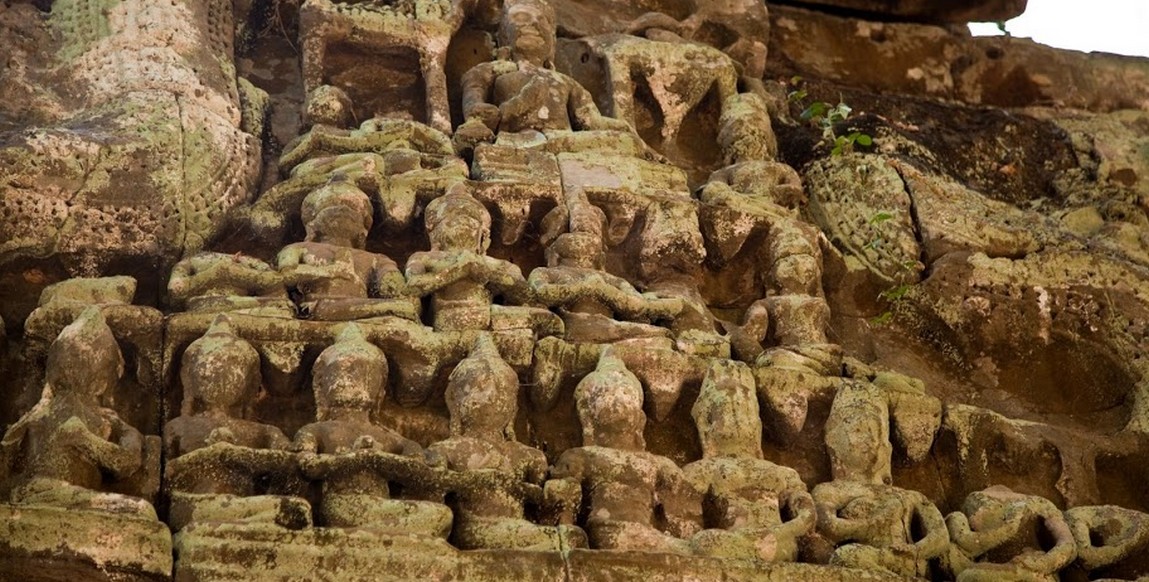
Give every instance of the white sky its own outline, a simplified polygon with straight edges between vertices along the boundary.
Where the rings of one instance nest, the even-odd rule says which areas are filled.
[[[1029,0],[1026,10],[1021,16],[1006,22],[1006,28],[1014,37],[1028,37],[1042,44],[1087,52],[1096,51],[1149,57],[1149,0]],[[970,23],[970,29],[975,36],[1002,34],[994,23]]]

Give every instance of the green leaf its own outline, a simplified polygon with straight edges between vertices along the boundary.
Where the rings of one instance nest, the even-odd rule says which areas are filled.
[[[887,311],[875,317],[870,319],[870,324],[880,326],[890,323],[893,319],[893,314],[891,311]]]
[[[884,211],[880,211],[871,216],[868,222],[872,225],[878,225],[884,222],[895,218],[895,215],[889,212]]]
[[[800,102],[804,100],[808,95],[807,91],[803,90],[797,90],[789,93],[788,92],[787,99],[790,102]]]
[[[829,110],[829,117],[835,122],[845,121],[853,109],[841,101],[838,105]]]
[[[818,101],[811,104],[800,114],[800,118],[807,121],[816,119],[820,119],[824,117],[826,111],[827,105],[826,103]]]
[[[873,142],[872,137],[867,134],[863,133],[858,133],[856,140],[856,143],[863,146],[872,146]]]
[[[880,297],[891,302],[902,299],[911,289],[912,285],[908,284],[903,284],[898,286],[888,289],[880,293]]]
[[[838,156],[844,154],[844,149],[848,143],[847,139],[843,136],[837,136],[834,141],[834,145],[831,151],[831,156]]]
[[[790,82],[791,85],[796,85],[800,84],[803,80],[803,77],[799,75],[794,75],[796,76],[791,77]]]

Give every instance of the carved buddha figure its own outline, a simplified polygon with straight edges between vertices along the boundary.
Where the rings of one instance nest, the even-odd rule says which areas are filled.
[[[1041,497],[1017,493],[1004,486],[995,486],[969,494],[960,511],[946,516],[946,523],[953,546],[950,558],[950,565],[957,579],[964,582],[996,580],[1026,582],[1058,580],[1057,572],[1070,564],[1077,556],[1077,546],[1073,534],[1060,511],[1049,501]]]
[[[11,478],[10,500],[14,503],[131,514],[153,520],[157,517],[150,503],[141,499],[108,491],[115,483],[149,470],[144,464],[145,439],[139,431],[122,421],[114,411],[101,406],[99,397],[115,386],[123,374],[124,362],[115,339],[98,307],[89,307],[59,334],[49,348],[44,391],[39,403],[9,428],[0,442],[0,486]]]
[[[1063,513],[1077,543],[1077,563],[1088,572],[1116,567],[1131,571],[1142,570],[1149,562],[1149,514],[1113,505],[1099,506],[1082,506],[1069,509]]]
[[[373,421],[370,415],[384,395],[388,366],[382,351],[366,340],[357,326],[351,324],[341,332],[337,342],[320,353],[313,369],[313,385],[317,410],[317,422],[303,426],[295,436],[295,445],[300,451],[299,463],[304,475],[323,484],[317,518],[324,525],[336,527],[368,527],[384,533],[414,534],[445,538],[451,529],[452,513],[448,507],[434,502],[390,499],[389,480],[404,481],[404,474],[426,469],[422,448],[416,443]]]
[[[798,557],[798,539],[813,530],[816,520],[813,500],[795,470],[762,459],[762,426],[759,414],[754,376],[746,365],[728,360],[712,362],[705,378],[698,398],[692,410],[705,457],[682,468],[685,474],[698,490],[707,492],[704,513],[706,529],[695,535],[690,542],[699,553],[724,557],[759,559],[767,561],[796,561]]]
[[[290,441],[277,427],[244,419],[243,405],[251,401],[259,388],[259,355],[249,343],[234,335],[227,316],[219,315],[205,334],[190,345],[184,353],[180,370],[184,399],[181,415],[165,424],[166,484],[172,496],[171,523],[177,530],[190,521],[220,521],[271,522],[296,527],[310,524],[310,508],[303,499],[258,494],[264,489],[260,484],[265,481],[283,487],[294,471],[294,455],[288,452]]]
[[[600,235],[589,232],[573,232],[559,235],[546,251],[547,267],[534,269],[528,280],[538,300],[545,305],[559,308],[566,326],[566,340],[574,341],[610,342],[639,337],[670,337],[669,330],[645,322],[673,318],[682,308],[682,301],[674,298],[662,299],[640,293],[625,279],[603,271],[603,241]]]
[[[639,382],[609,347],[603,354],[595,371],[580,381],[575,394],[579,418],[583,428],[583,446],[566,450],[552,469],[552,478],[569,480],[590,493],[590,498],[581,501],[588,508],[585,526],[593,548],[669,552],[685,554],[691,553],[691,546],[684,538],[697,532],[700,520],[700,495],[685,477],[681,469],[670,459],[646,452],[643,430],[646,419],[642,409],[643,393]]]
[[[537,525],[524,519],[524,501],[534,493],[536,505],[548,464],[542,451],[514,441],[511,428],[516,412],[519,387],[517,374],[501,357],[489,335],[483,334],[468,358],[459,363],[449,378],[446,396],[451,418],[452,438],[432,445],[428,450],[429,454],[444,460],[447,468],[460,473],[455,490],[458,496],[458,509],[453,541],[459,548],[510,548],[548,550],[586,546],[586,537],[580,528],[566,525],[555,527]],[[518,491],[490,482],[491,477],[509,479],[512,484],[527,484]]]
[[[317,319],[338,321],[385,315],[394,315],[417,320],[417,305],[403,295],[404,279],[395,262],[383,255],[363,250],[373,219],[373,208],[368,196],[355,185],[336,179],[307,195],[302,205],[302,218],[307,231],[306,241],[288,245],[277,256],[277,265],[286,285],[293,287],[301,293],[300,310],[305,315]]]
[[[178,262],[173,268],[168,283],[169,298],[174,306],[196,312],[209,312],[258,309],[274,310],[290,316],[291,308],[281,274],[266,263],[253,257],[213,252],[201,252]]]
[[[828,561],[832,565],[883,570],[904,576],[928,576],[934,562],[943,557],[950,543],[941,512],[921,493],[888,485],[840,479],[815,486],[812,493],[817,512],[818,533],[836,546]]]
[[[476,330],[490,329],[493,318],[516,317],[554,319],[554,315],[541,309],[492,305],[494,294],[503,295],[510,303],[521,303],[529,294],[529,287],[519,268],[508,261],[489,257],[484,254],[490,242],[491,216],[482,204],[469,195],[464,184],[459,182],[449,192],[428,204],[425,211],[425,223],[432,250],[412,254],[406,266],[408,292],[417,297],[431,296],[432,323],[435,331]]]
[[[510,59],[481,64],[468,71],[463,78],[463,111],[466,122],[455,131],[469,143],[492,139],[494,131],[506,132],[562,130],[572,129],[631,131],[629,124],[601,115],[591,94],[576,81],[552,69],[555,49],[555,16],[553,8],[543,0],[509,0],[503,3],[503,12],[498,33],[499,45],[510,51]]]

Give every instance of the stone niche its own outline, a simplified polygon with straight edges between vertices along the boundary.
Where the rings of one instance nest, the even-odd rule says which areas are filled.
[[[1006,19],[1026,3],[990,2],[491,0],[72,1],[7,3],[0,24],[0,328],[0,580],[562,579],[567,580],[1135,580],[1149,573],[1149,191],[1148,62],[1050,49],[1019,39],[973,39],[958,30],[968,19]]]

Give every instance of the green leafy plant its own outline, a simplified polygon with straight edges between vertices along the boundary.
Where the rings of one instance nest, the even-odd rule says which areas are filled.
[[[836,105],[821,101],[815,101],[807,105],[804,103],[808,96],[801,77],[795,76],[790,80],[791,86],[796,88],[787,95],[788,101],[803,107],[799,118],[822,131],[822,141],[830,145],[832,156],[837,156],[852,151],[856,145],[868,147],[872,146],[874,142],[872,136],[859,131],[851,131],[843,135],[838,135],[835,130],[835,126],[846,121],[854,110],[840,99]]]
[[[909,283],[902,283],[883,290],[878,294],[878,298],[890,304],[891,308],[878,315],[870,320],[871,324],[878,326],[890,324],[894,317],[893,306],[908,295],[914,285]],[[895,214],[887,211],[877,211],[867,221],[869,225],[877,227],[886,222],[895,218]],[[865,246],[865,248],[876,250],[886,243],[886,238],[876,233]],[[901,271],[912,273],[916,264],[912,261],[908,261],[899,265]]]

